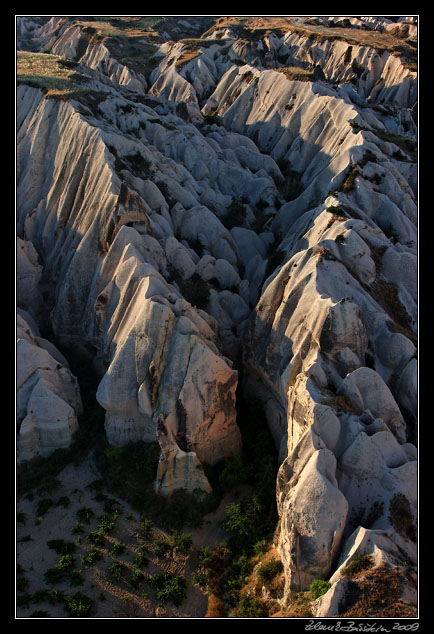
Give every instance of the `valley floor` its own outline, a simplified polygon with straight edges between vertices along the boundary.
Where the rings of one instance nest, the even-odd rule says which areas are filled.
[[[220,525],[228,499],[224,499],[215,513],[205,517],[203,526],[191,532],[192,546],[186,553],[175,548],[161,558],[152,554],[153,543],[169,542],[169,533],[154,527],[146,537],[140,536],[140,517],[122,500],[116,500],[120,513],[116,520],[113,530],[105,534],[103,543],[97,546],[103,557],[89,568],[80,564],[94,547],[85,538],[95,530],[99,519],[104,515],[104,500],[96,501],[95,492],[87,486],[98,479],[99,475],[90,458],[77,466],[69,465],[59,475],[58,480],[60,484],[53,492],[26,496],[17,503],[17,562],[20,567],[17,579],[24,578],[28,581],[17,607],[17,618],[26,618],[41,610],[54,619],[69,617],[59,593],[63,593],[65,599],[79,592],[94,601],[89,617],[97,618],[203,618],[207,611],[207,596],[191,581],[198,564],[198,550],[203,546],[213,547],[226,536]],[[133,560],[141,546],[145,546],[147,563],[143,568],[145,577],[166,571],[185,577],[187,581],[186,596],[179,608],[171,604],[159,605],[144,578],[135,589],[128,582],[133,572]],[[45,576],[47,570],[55,568],[61,556],[47,545],[53,540],[62,540],[76,543],[72,568],[82,570],[82,585],[73,586],[67,578],[55,584],[47,583]],[[73,535],[74,526],[78,524],[77,513],[81,509],[91,509],[92,513],[89,524],[82,523],[82,532]],[[124,564],[122,580],[117,580],[110,574],[109,567],[114,561]],[[49,499],[53,504],[42,516],[38,517],[38,505]],[[35,602],[35,594],[45,587],[51,595],[41,602]],[[116,556],[110,550],[117,541],[125,544],[124,552]]]

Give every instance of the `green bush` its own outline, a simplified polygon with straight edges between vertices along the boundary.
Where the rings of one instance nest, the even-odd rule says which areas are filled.
[[[132,575],[128,581],[129,585],[136,589],[144,578],[144,573],[140,570],[135,570]]]
[[[125,565],[124,563],[115,561],[110,564],[108,571],[109,570],[110,575],[114,578],[119,581],[121,580],[124,574],[125,570]]]
[[[112,553],[110,554],[117,555],[121,554],[125,551],[126,545],[126,544],[122,542],[116,542],[112,547],[110,551]]]
[[[57,564],[57,568],[61,570],[67,570],[71,568],[74,562],[73,556],[70,554],[65,554],[64,556],[63,554]]]
[[[78,592],[73,595],[67,599],[66,604],[66,609],[70,616],[79,618],[88,617],[94,604],[93,600],[80,592]]]
[[[89,552],[90,553],[86,556],[82,556],[81,560],[83,565],[86,567],[90,567],[94,565],[97,561],[101,560],[103,556],[103,554],[100,549],[94,548]]]
[[[179,531],[173,531],[171,539],[173,547],[177,548],[182,551],[186,552],[191,549],[192,545],[192,539],[191,534],[183,533]]]
[[[175,575],[167,571],[153,575],[148,579],[148,583],[156,592],[156,598],[164,604],[170,602],[177,606],[181,604],[185,597],[186,591],[186,582],[185,578],[179,575]]]
[[[258,541],[261,536],[262,514],[263,508],[258,495],[252,495],[245,498],[239,503],[232,503],[227,506],[225,511],[226,517],[223,523],[223,527],[230,533],[230,543],[233,549],[237,552],[244,552],[249,549]]]
[[[83,578],[83,574],[81,570],[76,569],[69,572],[68,575],[69,582],[71,586],[75,586],[82,585],[84,582]]]
[[[172,550],[171,544],[164,538],[158,538],[154,541],[153,546],[153,551],[155,555],[159,558],[163,557]]]
[[[271,560],[263,564],[258,568],[257,573],[258,578],[264,583],[270,582],[273,579],[283,570],[283,566],[281,561],[275,559],[271,559]]]
[[[251,472],[251,467],[245,464],[242,455],[233,455],[225,460],[223,468],[219,476],[219,483],[224,491],[228,491],[233,489],[237,486],[247,481]]]
[[[104,515],[99,518],[98,529],[101,533],[105,533],[114,531],[115,524],[108,515]]]
[[[65,601],[65,596],[63,591],[55,589],[52,589],[48,594],[47,599],[50,604],[55,605],[59,603],[61,603]]]
[[[240,597],[237,605],[233,612],[235,617],[242,618],[262,618],[268,616],[268,611],[266,607],[263,602],[259,599],[255,597],[249,597],[247,594],[243,593]]]
[[[342,575],[351,577],[373,566],[374,562],[373,558],[368,554],[360,554],[355,556],[353,560],[342,570]]]
[[[140,534],[141,536],[145,536],[151,533],[153,526],[152,520],[149,519],[149,518],[145,518],[141,521],[140,526]]]
[[[320,579],[316,579],[311,583],[310,590],[313,599],[315,600],[327,592],[331,586],[329,582]]]
[[[85,507],[81,507],[83,508],[78,509],[76,513],[76,515],[77,519],[81,522],[85,522],[86,524],[90,524],[91,519],[95,515],[93,510],[91,508]]]
[[[139,552],[134,556],[133,561],[133,565],[138,568],[141,568],[148,565],[149,562],[148,559],[143,552]]]
[[[104,541],[104,536],[102,532],[98,530],[88,532],[90,533],[85,538],[87,542],[88,542],[95,545],[101,545]]]

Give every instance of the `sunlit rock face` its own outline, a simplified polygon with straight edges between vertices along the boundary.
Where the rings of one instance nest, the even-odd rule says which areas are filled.
[[[125,51],[121,58],[113,42],[72,18],[23,18],[19,24],[19,41],[66,59],[82,77],[84,91],[57,98],[21,80],[17,88],[17,304],[26,311],[27,332],[18,342],[23,379],[19,387],[19,446],[22,459],[70,444],[80,407],[75,381],[53,346],[35,334],[27,319],[49,323],[55,336],[91,350],[95,367],[101,377],[96,396],[105,413],[105,431],[111,444],[158,440],[162,451],[154,488],[162,495],[178,489],[210,491],[203,467],[243,451],[237,420],[236,390],[261,401],[280,461],[275,490],[280,523],[278,546],[285,572],[285,598],[319,578],[332,581],[331,594],[317,605],[317,616],[332,616],[346,590],[339,571],[359,554],[372,554],[377,562],[416,564],[414,534],[404,536],[395,512],[397,499],[413,524],[417,522],[417,239],[417,72],[414,65],[418,26],[412,21],[367,17],[279,18],[270,29],[250,21],[248,39],[243,25],[230,18],[213,22],[199,39],[199,23],[182,39],[173,30],[147,44],[141,41],[141,64]],[[401,46],[399,54],[391,47],[380,50],[374,36]]]
[[[40,336],[36,325],[30,315],[20,309],[17,318],[17,343],[16,348],[17,378],[17,461],[20,463],[38,456],[47,457],[57,449],[69,447],[78,428],[78,417],[83,411],[79,387],[76,379],[72,374],[63,356],[54,345]]]

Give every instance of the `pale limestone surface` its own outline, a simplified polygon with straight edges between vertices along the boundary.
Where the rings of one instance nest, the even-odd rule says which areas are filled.
[[[16,445],[18,462],[26,461],[36,456],[48,456],[59,448],[67,448],[71,443],[74,433],[78,431],[77,416],[82,413],[82,403],[78,383],[67,366],[62,363],[63,357],[53,344],[40,337],[38,331],[33,331],[30,323],[25,318],[25,313],[21,311],[18,315],[16,356],[17,372],[16,380],[17,394],[16,404],[17,420],[17,436]]]

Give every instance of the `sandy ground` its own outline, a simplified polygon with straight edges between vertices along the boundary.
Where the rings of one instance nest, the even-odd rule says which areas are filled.
[[[85,487],[100,477],[89,458],[77,467],[70,465],[57,477],[61,484],[53,493],[38,495],[34,493],[33,499],[24,498],[17,501],[17,538],[16,561],[24,572],[17,573],[17,577],[23,574],[28,584],[17,596],[25,594],[31,595],[44,588],[61,590],[67,598],[79,591],[94,601],[93,609],[88,618],[204,618],[207,610],[207,596],[191,581],[198,564],[198,551],[202,545],[212,547],[228,537],[217,524],[224,516],[224,510],[229,500],[225,498],[216,512],[206,517],[202,527],[194,531],[185,530],[192,535],[193,547],[186,553],[174,550],[163,558],[158,558],[151,552],[144,553],[150,562],[142,569],[145,577],[166,570],[183,576],[187,579],[186,597],[179,608],[171,604],[159,605],[155,598],[154,590],[143,580],[136,590],[127,583],[134,569],[133,560],[139,546],[146,545],[150,547],[156,538],[170,536],[165,532],[155,527],[146,539],[140,535],[140,517],[122,500],[109,496],[119,502],[120,516],[116,519],[114,530],[105,535],[103,544],[99,546],[103,553],[103,558],[91,567],[84,567],[80,558],[87,555],[93,546],[85,538],[90,531],[96,530],[100,517],[105,514],[104,503],[95,500],[95,492]],[[61,556],[46,544],[55,538],[76,543],[73,569],[82,570],[84,584],[72,587],[68,579],[54,584],[48,584],[44,577],[46,570],[55,567]],[[16,606],[16,618],[30,618],[35,611],[41,610],[49,614],[44,618],[70,618],[63,601],[55,604],[45,600],[39,603],[31,601],[25,606]],[[76,513],[81,508],[91,508],[94,514],[89,524],[83,523],[83,532],[73,534],[72,530],[78,521]],[[114,580],[108,569],[114,560],[125,564],[125,575],[121,581]],[[37,517],[37,503],[44,498],[53,500],[53,505],[41,518]],[[109,552],[114,543],[120,541],[127,546],[122,554],[114,555]],[[69,499],[69,506],[55,505],[63,496]]]

